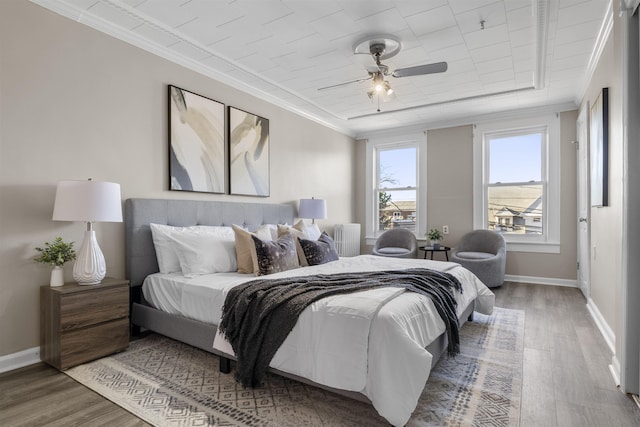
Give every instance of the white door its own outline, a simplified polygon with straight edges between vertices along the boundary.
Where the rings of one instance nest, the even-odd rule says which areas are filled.
[[[578,284],[585,298],[589,299],[590,289],[590,234],[589,215],[590,211],[589,194],[589,159],[588,155],[589,143],[588,102],[585,102],[579,114],[577,121],[577,176],[577,211],[578,215],[577,222],[577,258],[578,263],[577,276]]]

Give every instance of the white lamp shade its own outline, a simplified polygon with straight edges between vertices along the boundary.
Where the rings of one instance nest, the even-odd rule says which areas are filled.
[[[83,181],[77,180],[68,180],[58,182],[52,220],[63,221],[106,222],[122,222],[122,204],[119,183],[102,182],[87,180]]]
[[[322,199],[300,199],[299,204],[299,218],[318,219],[323,219],[327,218],[327,212],[326,201]]]

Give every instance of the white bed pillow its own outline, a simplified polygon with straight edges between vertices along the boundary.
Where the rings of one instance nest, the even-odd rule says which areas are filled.
[[[200,226],[178,227],[156,224],[150,224],[159,267],[161,273],[181,272],[187,277],[193,277],[197,275],[236,271],[237,265],[235,250],[235,237],[231,227],[219,226]]]
[[[245,228],[245,231],[246,230],[253,233],[258,232],[262,233],[267,228],[270,232],[271,236],[271,240],[277,240],[278,236],[277,234],[278,230],[277,228],[277,224],[263,224],[259,226],[254,226]]]
[[[172,245],[170,235],[177,227],[159,224],[150,223],[151,232],[159,268],[159,272],[164,274],[177,272],[181,271],[180,263],[177,254]]]
[[[170,236],[174,248],[178,256],[182,272],[185,277],[194,277],[198,275],[217,273],[232,272],[237,271],[237,264],[235,250],[235,237],[231,227],[219,226],[198,226],[186,228],[180,232],[174,232]]]
[[[305,227],[306,233],[308,236],[310,241],[311,240],[317,241],[320,237],[322,233],[321,232],[319,228],[316,223],[308,224],[304,224],[304,222],[302,222],[302,226]],[[298,226],[298,224],[295,225]]]

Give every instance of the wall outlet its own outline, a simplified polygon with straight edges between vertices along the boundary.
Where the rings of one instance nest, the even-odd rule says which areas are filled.
[[[443,234],[449,234],[449,229],[448,225],[444,225],[442,228]]]

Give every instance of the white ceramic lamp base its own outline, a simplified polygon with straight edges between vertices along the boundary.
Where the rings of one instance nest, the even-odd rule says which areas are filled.
[[[103,254],[97,242],[94,230],[86,230],[81,248],[77,255],[73,270],[73,276],[75,281],[81,285],[90,285],[100,283],[106,274],[106,266]]]

